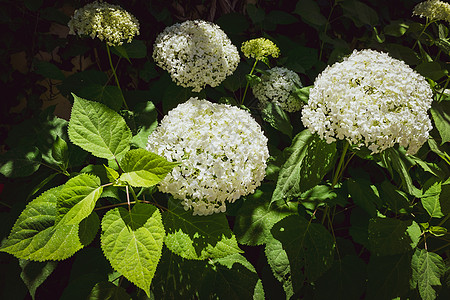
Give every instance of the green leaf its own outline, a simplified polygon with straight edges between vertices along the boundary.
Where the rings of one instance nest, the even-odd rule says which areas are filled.
[[[283,11],[279,10],[270,10],[266,18],[269,21],[275,24],[279,24],[284,25],[292,24],[298,22],[298,19],[292,15]]]
[[[256,290],[259,279],[254,267],[240,254],[234,254],[225,257],[212,260],[210,263],[212,267],[204,278],[202,284],[202,288],[200,292],[200,299],[253,299],[255,288]]]
[[[415,69],[416,71],[425,77],[429,78],[435,81],[437,81],[443,77],[448,74],[448,70],[442,69],[440,64],[438,63],[440,62],[422,62],[422,63],[418,65]]]
[[[378,13],[373,9],[367,5],[359,1],[355,0],[347,0],[340,3],[340,4],[344,11],[344,15],[350,18],[354,22],[357,27],[361,27],[364,25],[369,25],[372,27],[378,25]]]
[[[270,205],[271,193],[273,188],[267,185],[263,185],[251,195],[246,197],[245,202],[239,210],[236,218],[233,230],[239,243],[253,246],[263,244],[271,235],[270,230],[273,225],[285,217],[296,212],[296,205],[290,202],[286,204],[282,201],[274,205]]]
[[[406,296],[410,290],[410,286],[409,281],[411,277],[411,254],[405,253],[400,255],[386,256],[379,257],[374,255],[370,257],[370,260],[368,266],[368,279],[366,296],[365,298],[369,300],[388,299],[393,299],[397,297],[406,297]]]
[[[292,282],[291,270],[289,261],[288,256],[285,250],[284,250],[281,242],[271,236],[268,238],[266,240],[265,254],[269,265],[275,278],[282,283],[284,290],[286,294],[286,299],[290,299],[294,293]]]
[[[315,66],[318,61],[318,51],[317,49],[301,46],[295,45],[287,50],[287,60],[285,66],[286,67],[296,72],[305,74],[309,70]]]
[[[355,204],[362,208],[374,218],[377,214],[377,207],[381,204],[381,200],[379,198],[375,193],[372,186],[369,181],[364,179],[355,177],[355,179],[350,178],[347,182],[349,194],[350,194]]]
[[[113,47],[111,51],[121,57],[126,58],[129,62],[129,58],[145,58],[147,54],[147,48],[144,42],[140,40],[133,39],[130,43],[123,43],[122,45]]]
[[[32,298],[35,299],[35,293],[37,288],[50,276],[57,266],[57,262],[53,261],[45,262],[34,262],[22,259],[19,259],[19,264],[22,270],[20,276],[27,287]]]
[[[247,82],[249,83],[250,87],[252,87],[260,83],[261,82],[261,78],[259,76],[251,74],[247,74],[246,77]]]
[[[430,110],[434,123],[441,137],[441,145],[445,143],[450,141],[450,101],[443,101],[439,102],[433,101],[432,106]]]
[[[295,136],[291,146],[285,150],[286,161],[280,170],[276,188],[273,194],[272,202],[282,199],[295,197],[308,190],[318,184],[331,167],[336,153],[336,147],[335,143],[329,144],[322,140],[316,135],[312,135],[309,130],[306,129]]]
[[[148,137],[158,125],[157,116],[157,111],[155,105],[150,101],[146,101],[148,102],[138,103],[134,109],[135,117],[135,121],[138,126],[138,130],[137,134],[133,137],[131,141],[132,145],[141,148],[146,148],[146,146],[148,141]]]
[[[36,261],[61,260],[68,258],[84,246],[80,241],[78,224],[74,225],[67,225],[55,226],[57,214],[57,198],[61,187],[56,187],[45,192],[28,204],[15,223],[8,238],[0,248],[0,251],[6,252],[13,255],[18,258]]]
[[[394,176],[393,170],[397,173],[400,177],[402,184],[402,188],[407,192],[412,195],[418,195],[419,191],[413,184],[411,177],[409,173],[409,168],[412,163],[405,155],[404,153],[394,148],[389,148],[382,152],[382,159],[387,169],[388,169],[392,176]]]
[[[178,163],[169,162],[163,157],[143,149],[133,149],[126,153],[124,157],[121,161],[121,166],[124,172],[120,176],[119,180],[126,182],[132,186],[137,187],[150,187],[160,182]]]
[[[293,128],[290,121],[289,116],[285,113],[281,107],[277,105],[270,101],[262,111],[262,115],[263,119],[267,122],[274,128],[285,134],[290,137],[292,137]]]
[[[309,96],[310,90],[312,87],[313,86],[308,86],[306,87],[298,88],[293,91],[292,94],[296,96],[296,98],[297,98],[303,102],[303,103],[307,104],[309,100]]]
[[[165,234],[160,212],[153,205],[137,203],[130,212],[123,208],[116,208],[107,212],[103,218],[102,223],[102,232],[101,236],[102,250],[114,269],[121,273],[127,279],[143,290],[150,297],[150,285],[160,258],[163,244],[164,233]]]
[[[262,8],[258,8],[253,4],[247,4],[246,9],[247,7],[247,12],[250,18],[254,24],[260,23],[264,20],[265,16],[265,13],[263,9]]]
[[[441,209],[441,205],[439,200],[440,198],[441,191],[441,187],[442,183],[440,182],[436,182],[432,185],[424,192],[422,198],[421,196],[421,201],[423,206],[430,216],[432,218],[439,218],[444,217],[444,215]]]
[[[313,282],[322,275],[325,271],[329,269],[333,263],[334,251],[334,243],[333,238],[323,225],[309,222],[304,218],[297,215],[293,215],[285,218],[275,224],[271,230],[273,237],[281,242],[284,249],[288,256],[290,264],[293,283],[295,290],[299,289],[303,284],[305,277],[308,282]]]
[[[381,185],[381,189],[378,190],[380,194],[380,198],[387,203],[390,209],[396,213],[400,213],[404,214],[409,212],[411,210],[411,206],[405,194],[398,190],[388,181],[384,181]]]
[[[100,180],[97,176],[89,174],[81,174],[68,180],[63,186],[58,196],[57,205],[58,215],[56,219],[57,225],[74,225],[78,224],[92,213],[96,203],[103,191],[103,187],[100,184]]]
[[[68,131],[69,137],[72,142],[95,156],[112,160],[122,156],[128,151],[130,147],[129,143],[131,138],[131,132],[122,117],[112,110],[104,105],[99,103],[86,100],[73,95],[75,100],[72,110]]]
[[[390,21],[392,22],[384,27],[384,34],[392,36],[397,37],[403,36],[405,34],[409,27],[409,25],[402,20],[397,20],[393,21]]]
[[[0,173],[7,177],[11,178],[24,177],[31,175],[39,169],[41,163],[42,157],[41,153],[37,147],[31,146],[21,147],[12,149],[5,153],[0,156]]]
[[[364,293],[367,277],[366,265],[363,260],[355,256],[347,255],[340,260],[336,260],[331,268],[322,276],[318,280],[316,284],[317,299],[361,299],[362,294]]]
[[[34,63],[35,73],[36,73],[50,79],[63,80],[65,79],[65,77],[61,70],[52,63],[45,61],[41,61],[35,60]]]
[[[94,83],[89,83],[91,84],[86,84],[83,88],[78,91],[78,96],[85,99],[89,99],[103,104],[115,111],[117,111],[122,107],[123,102],[120,89],[116,86],[106,85]]]
[[[64,173],[67,169],[69,161],[69,157],[68,146],[66,142],[58,136],[53,144],[52,151],[51,153],[53,158],[58,164],[58,165]]]
[[[106,173],[107,176],[110,182],[115,182],[119,177],[120,176],[118,172],[115,170],[105,165],[103,165],[105,169]]]
[[[430,226],[429,228],[429,232],[435,236],[443,236],[447,234],[448,232],[449,231],[445,228],[440,226]]]
[[[435,253],[429,252],[425,249],[416,249],[411,261],[412,275],[412,288],[417,286],[422,299],[427,300],[433,300],[437,297],[435,288],[433,287],[441,286],[440,278],[443,276],[446,270],[446,267],[442,257]]]
[[[321,14],[320,9],[316,1],[310,0],[299,0],[296,5],[294,12],[295,13],[301,16],[303,20],[314,25],[322,26],[326,24],[328,22],[326,17],[325,17]]]
[[[103,300],[107,299],[118,300],[127,300],[131,299],[130,295],[128,294],[127,293],[125,289],[119,286],[114,285],[112,282],[98,282],[92,289],[87,299],[92,300]]]
[[[191,211],[186,211],[180,203],[180,200],[175,200],[170,197],[169,202],[168,210],[162,213],[165,227],[167,234],[164,241],[166,246],[173,252],[184,258],[201,260],[211,258],[219,258],[236,253],[242,252],[239,248],[235,237],[229,227],[225,214],[215,214],[207,216],[193,216]]]
[[[390,218],[374,218],[370,220],[368,229],[369,235],[369,243],[371,251],[377,255],[392,255],[399,254],[410,251],[416,247],[419,241],[421,234],[421,230],[418,224],[414,221],[410,220],[406,221]]]

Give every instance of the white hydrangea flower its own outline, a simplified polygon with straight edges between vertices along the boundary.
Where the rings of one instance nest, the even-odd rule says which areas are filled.
[[[181,163],[159,183],[159,191],[170,193],[177,199],[181,199],[185,210],[192,208],[194,215],[206,215],[226,211],[226,201],[233,202],[240,197],[254,192],[265,176],[266,162],[269,156],[266,138],[259,125],[248,112],[233,106],[222,104],[216,104],[194,97],[169,112],[163,119],[158,127],[148,138],[147,150],[163,156],[169,161],[176,161]]]
[[[275,67],[266,71],[268,72],[262,75],[260,82],[252,87],[253,95],[260,101],[261,107],[265,107],[270,101],[273,102],[279,106],[284,110],[290,112],[295,112],[301,110],[303,104],[300,99],[296,98],[292,93],[293,90],[302,86],[299,76],[294,72],[286,68],[280,67]]]
[[[421,17],[425,17],[430,19],[430,21],[443,20],[450,22],[450,4],[442,1],[436,0],[430,0],[419,3],[415,6],[413,11],[413,15],[416,15]]]
[[[173,81],[179,85],[185,87],[192,87],[194,92],[199,92],[207,85],[213,87],[217,86],[228,76],[232,74],[237,67],[240,60],[239,54],[237,49],[218,25],[202,20],[197,20],[191,21],[189,20],[182,23],[178,23],[164,29],[164,31],[158,35],[154,45],[153,60],[163,69],[168,71]]]
[[[69,29],[69,34],[77,34],[80,36],[89,36],[92,38],[98,37],[101,41],[105,40],[109,46],[117,46],[122,45],[124,40],[131,42],[135,35],[139,35],[139,22],[134,16],[119,6],[107,3],[94,1],[75,11],[73,16],[68,24]]]
[[[416,153],[429,136],[429,132],[432,128],[430,119],[427,113],[432,101],[432,91],[425,78],[412,69],[402,61],[392,58],[388,54],[367,49],[360,51],[355,51],[343,61],[327,67],[316,79],[313,87],[310,91],[309,103],[302,109],[302,120],[304,125],[330,143],[338,139],[345,139],[352,145],[359,147],[365,146],[374,153],[380,152],[397,144],[408,149],[407,153],[412,154]]]

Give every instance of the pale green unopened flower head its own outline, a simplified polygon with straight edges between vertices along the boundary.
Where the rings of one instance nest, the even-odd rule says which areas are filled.
[[[425,17],[432,21],[438,20],[442,20],[446,21],[450,23],[450,4],[442,1],[436,0],[428,0],[420,3],[415,6],[413,11],[413,15],[417,15],[421,17]]]
[[[279,56],[280,52],[279,48],[271,41],[265,38],[257,38],[244,42],[241,47],[241,50],[246,57],[249,58],[251,57],[257,60],[262,60],[271,56],[275,58]]]
[[[179,199],[186,210],[193,209],[193,215],[207,215],[226,211],[226,202],[233,202],[241,197],[254,192],[265,176],[266,162],[269,156],[267,141],[259,125],[248,112],[237,107],[223,104],[218,104],[196,98],[191,98],[187,101],[179,105],[168,113],[157,128],[148,138],[147,150],[163,156],[170,161],[181,162],[160,183],[158,187],[160,191],[172,194],[174,198]]]
[[[316,78],[314,86],[310,91],[308,104],[302,109],[302,122],[312,133],[316,133],[323,139],[330,143],[337,139],[346,140],[352,145],[358,147],[365,146],[374,153],[380,152],[397,144],[407,149],[407,154],[415,154],[427,140],[432,126],[427,112],[431,106],[433,93],[430,86],[424,77],[412,69],[402,61],[392,58],[388,54],[367,49],[359,51],[355,51],[343,61],[328,67]]]
[[[93,38],[97,37],[101,40],[106,42],[110,46],[118,46],[123,44],[123,41],[131,42],[135,35],[139,35],[139,22],[135,17],[119,6],[107,3],[94,1],[79,9],[77,9],[68,24],[69,30],[70,28],[69,34],[77,34],[80,36],[89,36]]]

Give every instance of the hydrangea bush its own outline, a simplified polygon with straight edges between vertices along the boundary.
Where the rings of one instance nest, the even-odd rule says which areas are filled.
[[[2,149],[0,156],[0,264],[2,268],[0,299],[424,299],[445,299],[450,292],[449,276],[450,109],[450,34],[447,1],[386,1],[380,9],[370,0],[315,1],[301,0],[283,7],[272,1],[196,1],[96,1],[83,6],[68,0],[3,2],[4,27],[1,81],[8,92],[0,112]]]

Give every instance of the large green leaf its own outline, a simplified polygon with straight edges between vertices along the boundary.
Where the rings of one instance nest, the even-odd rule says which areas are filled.
[[[102,249],[106,257],[111,263],[112,267],[137,286],[145,291],[148,296],[150,295],[150,285],[160,258],[163,244],[164,233],[165,234],[160,212],[153,205],[137,203],[130,212],[123,208],[116,208],[107,212],[103,218],[102,223],[102,232],[101,237]]]
[[[196,259],[201,260],[211,258],[218,258],[237,253],[242,252],[239,248],[236,238],[229,228],[228,222],[224,214],[215,214],[207,216],[193,216],[190,210],[186,211],[182,206],[180,202],[171,198],[169,202],[168,210],[163,213],[163,218],[165,227],[167,234],[164,241],[167,247],[173,252],[187,259]]]
[[[160,182],[178,163],[168,162],[165,158],[150,152],[144,149],[133,149],[126,153],[120,164],[124,172],[120,176],[119,180],[126,182],[132,186],[137,187],[150,187]]]
[[[284,290],[286,294],[286,299],[290,299],[294,292],[292,282],[291,270],[288,256],[285,250],[284,250],[281,242],[271,236],[266,239],[265,254],[269,265],[275,278],[282,283]]]
[[[289,117],[283,110],[279,105],[272,103],[274,102],[269,102],[266,106],[262,111],[262,115],[263,119],[267,122],[274,128],[285,134],[290,137],[292,137],[293,128],[290,121]]]
[[[299,0],[296,5],[294,12],[302,17],[303,20],[314,25],[323,26],[328,22],[326,17],[321,14],[319,5],[318,5],[316,1],[310,0]]]
[[[150,101],[146,101],[148,102],[138,103],[134,109],[135,121],[137,129],[137,134],[132,138],[131,143],[135,146],[139,148],[146,148],[147,143],[148,141],[148,137],[158,125],[157,118],[157,111],[155,105]]]
[[[400,255],[384,256],[380,257],[376,256],[371,256],[368,266],[368,277],[367,290],[365,298],[369,300],[390,299],[393,299],[397,297],[405,297],[410,290],[409,283],[411,276],[411,253],[398,254]]]
[[[84,246],[80,241],[78,224],[55,226],[57,214],[57,198],[61,187],[56,187],[45,192],[28,204],[15,223],[9,236],[5,243],[0,247],[0,251],[7,252],[19,258],[36,261],[57,260],[62,260],[71,256]]]
[[[442,182],[436,182],[429,187],[428,187],[421,197],[421,201],[423,206],[428,213],[432,218],[439,218],[444,217],[443,209],[441,207],[441,203],[440,199],[442,188]],[[445,208],[445,202],[448,202],[448,198],[446,199],[442,199],[443,204],[444,204],[443,208]]]
[[[355,0],[345,0],[340,4],[344,11],[344,15],[352,19],[356,26],[360,27],[364,25],[376,26],[378,23],[378,13],[373,9],[367,5],[359,1]]]
[[[432,300],[436,299],[436,291],[433,287],[441,286],[440,278],[443,276],[446,270],[446,267],[442,257],[435,253],[429,252],[425,249],[417,249],[411,259],[412,277],[412,282],[411,284],[412,288],[417,286],[422,299],[425,300]]]
[[[117,111],[122,107],[123,101],[120,89],[116,86],[100,84],[96,83],[88,83],[84,87],[77,92],[78,96],[86,99],[90,99],[97,102],[104,104],[113,110]]]
[[[59,193],[57,203],[58,216],[56,220],[58,225],[73,225],[78,224],[92,213],[96,203],[103,191],[103,188],[100,184],[100,180],[97,176],[85,173],[72,178],[66,182]]]
[[[270,230],[273,225],[285,217],[296,212],[296,208],[297,206],[290,202],[286,203],[283,201],[279,201],[282,203],[274,203],[270,206],[271,193],[273,189],[271,185],[263,185],[251,195],[247,197],[244,203],[238,212],[233,230],[239,243],[253,246],[265,243],[266,239],[271,236]]]
[[[381,201],[374,191],[373,187],[368,180],[360,178],[350,178],[347,182],[348,189],[353,201],[357,205],[362,208],[373,217],[375,217],[377,212],[377,207],[381,205]]]
[[[69,137],[72,142],[95,156],[112,160],[122,156],[130,149],[131,132],[122,117],[111,109],[100,103],[82,99],[73,94],[74,100],[74,104],[72,110],[68,131]]]
[[[26,146],[11,150],[0,156],[0,173],[7,177],[13,178],[20,177],[24,177],[32,174],[39,169],[41,163],[42,157],[41,153],[37,147],[31,146],[30,147]]]
[[[334,249],[334,243],[333,238],[323,225],[309,222],[304,218],[297,215],[292,215],[283,219],[274,225],[271,231],[274,238],[280,241],[289,258],[294,289],[297,290],[303,285],[304,279],[310,282],[314,282],[321,275],[333,265]]]
[[[255,288],[257,287],[259,278],[254,268],[242,255],[236,253],[222,258],[218,258],[210,261],[210,263],[213,267],[208,269],[208,272],[202,283],[202,288],[200,292],[200,299],[262,299],[255,296]]]
[[[335,260],[333,265],[324,275],[320,277],[316,283],[317,293],[317,299],[361,299],[362,294],[364,293],[367,277],[367,267],[363,260],[355,256],[348,255],[339,260]]]
[[[328,171],[333,163],[336,152],[336,147],[335,143],[327,144],[325,140],[320,139],[318,135],[313,135],[306,129],[295,136],[291,146],[285,150],[286,161],[280,170],[277,185],[273,194],[272,202],[283,199],[295,197],[317,185]]]
[[[374,218],[370,220],[368,229],[369,235],[369,240],[370,248],[374,254],[381,255],[392,255],[399,254],[410,251],[416,247],[419,241],[421,233],[419,225],[414,221],[410,220],[406,221],[390,218]]]
[[[55,269],[58,263],[54,261],[44,262],[34,262],[22,259],[20,259],[19,264],[22,270],[20,276],[28,288],[29,292],[33,299],[35,299],[35,294],[36,290],[52,273]]]

